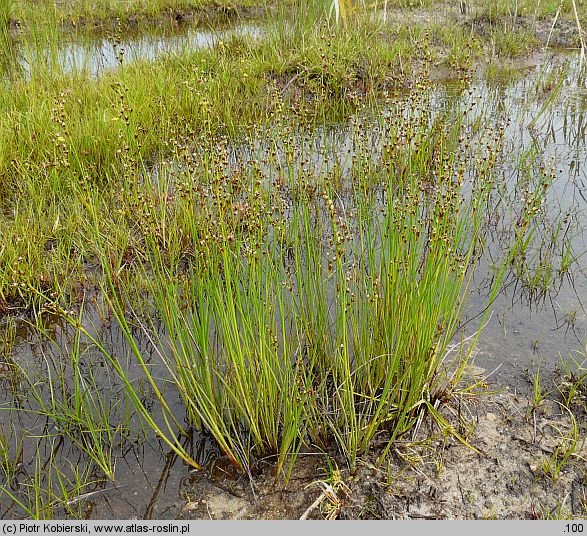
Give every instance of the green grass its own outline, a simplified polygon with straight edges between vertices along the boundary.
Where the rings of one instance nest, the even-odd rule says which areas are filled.
[[[98,483],[90,465],[65,461],[59,455],[62,443],[59,438],[50,438],[48,441],[37,440],[33,463],[25,470],[18,471],[8,483],[0,485],[0,491],[5,498],[10,498],[13,502],[9,510],[2,510],[6,513],[10,512],[10,519],[48,520],[59,519],[84,519],[83,503],[81,499],[86,491],[93,488]]]
[[[51,423],[60,436],[67,437],[78,451],[84,452],[107,478],[114,480],[114,469],[113,450],[127,434],[129,423],[123,410],[121,416],[116,406],[124,406],[124,400],[116,401],[117,396],[103,385],[104,380],[97,380],[95,363],[85,363],[81,348],[82,334],[80,330],[75,336],[71,346],[61,349],[57,355],[68,355],[68,361],[58,361],[44,356],[45,365],[42,376],[32,378],[23,370],[22,375],[26,380],[28,407],[26,411],[45,418]],[[115,386],[110,387],[116,391]]]
[[[293,20],[284,13],[260,42],[244,37],[231,38],[213,48],[127,64],[96,79],[60,70],[55,60],[62,37],[58,25],[82,16],[89,6],[81,1],[31,24],[21,38],[31,57],[46,48],[49,58],[31,65],[29,78],[14,71],[0,95],[0,193],[0,312],[28,314],[37,320],[57,314],[66,319],[75,336],[58,351],[45,356],[35,372],[23,364],[9,363],[28,396],[20,412],[43,417],[55,430],[42,436],[45,445],[62,438],[88,463],[88,473],[64,467],[52,457],[51,471],[42,475],[40,454],[30,477],[17,492],[13,492],[15,452],[0,429],[0,457],[9,498],[30,518],[65,515],[96,469],[103,477],[116,480],[116,453],[133,437],[153,436],[191,468],[202,468],[184,442],[192,427],[208,432],[235,467],[252,477],[260,459],[274,457],[277,475],[288,479],[300,450],[328,452],[354,467],[377,441],[380,463],[426,413],[445,431],[459,435],[437,410],[459,382],[475,345],[449,345],[465,335],[458,330],[476,263],[485,243],[487,219],[496,191],[504,127],[494,120],[495,110],[481,111],[476,118],[459,92],[438,109],[428,75],[433,66],[447,68],[463,87],[468,73],[493,42],[496,56],[522,55],[534,46],[532,39],[517,41],[499,30],[483,38],[462,27],[452,31],[437,23],[383,26],[356,12],[328,19],[328,3],[315,3]],[[530,289],[550,288],[554,276],[549,269],[560,250],[548,250],[566,230],[554,226],[537,258],[526,258],[540,230],[536,221],[552,178],[546,171],[528,182],[528,195],[516,210],[494,283],[492,298],[508,268]],[[93,302],[104,305],[104,314],[124,336],[126,348],[112,348],[83,315]],[[96,18],[161,12],[167,3],[100,3]],[[15,341],[9,328],[2,346],[9,352]],[[572,263],[573,254],[567,250],[561,263]],[[27,4],[12,5],[10,18]],[[4,416],[17,411],[7,402]],[[100,370],[91,358],[101,354]]]
[[[557,389],[561,397],[565,407],[578,410],[587,411],[587,368],[585,365],[585,358],[587,355],[587,344],[585,351],[576,355],[561,363],[560,377],[556,384]]]
[[[278,147],[254,158],[269,167],[269,177],[251,162],[238,162],[235,174],[226,174],[231,146],[226,139],[202,139],[193,156],[159,174],[157,183],[142,185],[140,195],[131,177],[122,182],[121,199],[138,199],[137,207],[123,216],[137,222],[145,254],[134,256],[134,272],[142,275],[147,303],[124,282],[129,269],[110,255],[110,233],[103,231],[98,210],[94,209],[93,248],[107,275],[110,305],[165,417],[167,428],[157,428],[157,434],[175,449],[175,436],[183,427],[173,421],[165,391],[159,391],[130,325],[137,324],[169,372],[169,382],[179,391],[192,426],[208,431],[233,463],[250,474],[257,459],[275,454],[278,471],[287,478],[300,448],[336,448],[353,467],[377,437],[386,439],[382,460],[395,440],[412,429],[422,412],[435,410],[438,401],[448,397],[468,359],[470,349],[458,351],[449,368],[442,366],[458,325],[482,232],[501,132],[467,133],[458,103],[438,116],[433,113],[425,84],[418,92],[392,106],[387,122],[371,124],[384,133],[379,141],[383,153],[374,158],[368,125],[356,124],[349,134],[356,144],[349,177],[338,174],[336,165],[324,176],[306,175],[296,168],[295,150],[310,161],[313,154],[305,154],[286,123],[270,128]],[[465,148],[480,159],[473,179],[474,190],[465,195]],[[116,357],[101,345],[101,351],[116,370],[134,404],[140,402]],[[158,336],[142,317],[147,313],[161,320],[166,330]],[[530,219],[515,237],[521,243],[531,228]],[[139,405],[141,417],[148,418],[145,408]],[[147,307],[141,313],[134,303]],[[405,118],[398,111],[411,110]]]
[[[546,457],[542,460],[542,469],[543,473],[554,481],[558,480],[561,473],[567,465],[573,461],[572,458],[577,458],[584,462],[582,457],[575,452],[581,449],[585,440],[581,441],[578,424],[575,415],[567,408],[561,404],[561,409],[566,410],[570,418],[570,424],[568,432],[553,425],[553,429],[557,432],[558,440],[554,453],[550,456]]]
[[[560,16],[572,19],[574,18],[573,4],[572,0],[544,0],[540,1],[526,0],[491,0],[476,3],[472,2],[473,11],[493,19],[500,17],[527,17],[554,18],[558,11]],[[584,2],[576,2],[577,7],[582,16],[585,14],[585,6]]]
[[[397,41],[386,41],[377,26],[366,23],[337,32],[322,26],[291,34],[271,33],[263,43],[235,37],[216,50],[188,53],[151,62],[138,62],[94,81],[83,75],[54,74],[41,64],[33,66],[30,80],[13,80],[12,91],[1,93],[0,104],[5,120],[1,125],[0,168],[5,214],[0,220],[0,233],[5,244],[0,263],[0,299],[5,309],[15,306],[40,308],[53,292],[60,299],[94,284],[85,267],[92,262],[85,231],[88,225],[86,203],[113,204],[118,182],[140,173],[153,162],[170,155],[174,149],[169,140],[183,141],[220,132],[235,136],[294,113],[303,125],[340,120],[389,89],[402,86],[416,74],[410,67],[413,58],[428,54],[425,32],[399,35]],[[113,224],[110,233],[119,250],[136,250],[136,240]],[[102,199],[88,200],[88,192],[98,185]],[[363,43],[375,41],[381,45],[365,48]]]
[[[41,10],[34,0],[24,0],[17,2],[4,1],[11,9],[6,11],[12,21],[18,22],[22,29],[27,30],[34,27],[45,27],[53,21],[62,29],[71,31],[80,29],[90,32],[115,29],[124,30],[136,30],[137,26],[154,26],[163,25],[171,27],[192,20],[205,22],[247,14],[248,10],[263,11],[275,4],[266,0],[242,0],[237,2],[230,0],[102,0],[95,1],[85,0],[69,0],[56,4],[52,4]],[[291,4],[294,0],[285,0],[281,5]]]
[[[491,34],[491,44],[495,55],[501,57],[510,58],[528,54],[536,49],[537,41],[533,31],[529,29],[518,29],[514,32],[510,30],[501,28],[495,28]]]
[[[550,394],[550,392],[545,388],[542,376],[541,375],[541,367],[539,362],[535,367],[530,373],[530,377],[532,384],[532,396],[530,408],[530,412],[536,411],[543,403],[547,399]]]

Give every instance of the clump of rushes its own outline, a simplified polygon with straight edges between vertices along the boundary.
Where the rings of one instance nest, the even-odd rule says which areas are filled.
[[[144,275],[149,306],[166,328],[160,336],[127,307],[136,299],[118,281],[101,248],[104,238],[96,232],[96,248],[106,266],[111,306],[140,364],[145,364],[129,322],[138,321],[156,349],[184,403],[192,426],[209,431],[233,464],[252,475],[258,458],[275,454],[279,472],[287,477],[300,448],[316,444],[325,449],[336,446],[353,466],[375,438],[386,438],[383,459],[396,439],[410,430],[425,410],[435,411],[463,370],[472,349],[461,350],[450,364],[445,362],[449,345],[457,330],[475,260],[482,247],[483,226],[503,129],[469,130],[458,103],[435,112],[424,84],[407,99],[393,105],[381,120],[358,119],[349,135],[353,148],[348,161],[327,167],[325,174],[314,170],[311,152],[296,158],[286,136],[282,146],[246,160],[221,140],[206,140],[200,151],[189,153],[177,171],[160,173],[157,186],[144,185],[152,202],[142,204],[139,228],[146,247],[146,258],[135,260]],[[161,390],[156,397],[167,415],[166,394]],[[152,384],[156,383],[148,367],[142,367]],[[111,363],[117,359],[102,348]]]
[[[23,66],[24,77],[15,72],[8,91],[0,92],[0,109],[3,119],[0,128],[0,193],[2,204],[0,220],[0,312],[40,309],[45,301],[76,302],[80,294],[94,284],[88,266],[94,266],[87,238],[87,204],[100,197],[100,207],[110,212],[120,185],[119,178],[149,175],[152,164],[173,154],[172,138],[192,145],[194,139],[225,134],[236,137],[287,118],[303,124],[321,124],[345,120],[363,106],[414,82],[415,75],[432,65],[445,64],[454,72],[463,69],[484,52],[480,39],[470,39],[469,31],[449,32],[440,24],[386,26],[365,16],[348,18],[350,23],[336,27],[323,17],[318,25],[300,16],[292,24],[282,9],[276,27],[268,27],[262,41],[237,35],[210,50],[190,51],[132,63],[95,79],[83,72],[65,72],[60,63],[62,38],[54,25],[19,37],[22,47],[8,46],[28,60],[11,64]],[[103,229],[113,233],[112,250],[121,250],[116,240],[125,240],[128,253],[143,254],[130,230],[119,226],[116,219],[106,215]]]

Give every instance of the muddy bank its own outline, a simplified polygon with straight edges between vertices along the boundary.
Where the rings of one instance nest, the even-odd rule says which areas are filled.
[[[412,25],[456,25],[471,32],[471,35],[487,40],[491,38],[493,31],[502,29],[511,33],[527,32],[533,35],[535,40],[535,48],[548,47],[558,49],[578,48],[580,44],[580,37],[575,20],[566,17],[523,15],[492,15],[488,14],[484,5],[472,6],[463,12],[458,2],[437,4],[427,8],[391,8],[386,13],[380,12],[378,17],[391,26]]]
[[[366,469],[361,474],[361,491],[342,513],[351,518],[418,519],[536,519],[583,517],[587,514],[587,483],[584,470],[585,448],[582,439],[566,464],[561,463],[562,452],[568,440],[573,423],[569,415],[554,401],[547,401],[536,411],[532,411],[530,402],[509,393],[505,393],[473,401],[467,405],[471,415],[468,426],[475,429],[469,440],[476,452],[460,443],[454,438],[438,438],[418,447],[400,446],[395,453],[403,459],[395,459],[391,479],[379,471]],[[561,464],[560,472],[554,477],[552,464]],[[583,422],[578,438],[584,438],[585,426]],[[415,457],[415,466],[408,463],[409,457]]]
[[[430,421],[421,428],[417,438],[397,442],[390,462],[376,466],[376,453],[363,459],[355,472],[351,472],[341,464],[339,474],[319,455],[301,456],[287,488],[274,484],[269,463],[253,484],[246,480],[193,478],[177,517],[181,519],[382,519],[523,519],[584,518],[587,514],[587,476],[585,472],[586,449],[584,443],[586,429],[584,412],[576,417],[579,441],[566,461],[561,460],[573,431],[573,417],[553,399],[544,401],[536,411],[529,400],[505,391],[497,394],[485,394],[465,400],[443,411],[454,423],[461,419],[459,432],[470,446],[466,446],[454,436],[444,434]]]

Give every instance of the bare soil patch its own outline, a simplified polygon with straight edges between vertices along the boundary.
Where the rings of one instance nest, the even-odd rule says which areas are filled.
[[[298,519],[304,516],[310,519],[336,518],[343,519],[541,519],[564,517],[584,518],[587,514],[587,481],[584,414],[577,417],[579,440],[573,453],[561,464],[563,453],[569,448],[573,425],[570,413],[554,400],[545,400],[539,408],[532,412],[529,399],[507,392],[481,395],[445,411],[447,418],[461,423],[459,431],[469,447],[453,435],[442,434],[431,422],[421,428],[416,438],[398,442],[388,463],[376,465],[376,453],[363,459],[354,474],[340,465],[339,478],[334,478],[322,455],[301,456],[288,486],[275,484],[269,461],[252,484],[246,479],[236,480],[221,477],[218,471],[215,478],[194,477],[180,515],[183,519]],[[560,470],[555,476],[547,470],[556,463],[560,464]]]

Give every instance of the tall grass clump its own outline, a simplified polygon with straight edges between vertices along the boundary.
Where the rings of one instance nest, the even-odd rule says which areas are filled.
[[[436,112],[424,85],[419,92],[392,106],[382,119],[354,119],[352,154],[344,171],[336,164],[323,173],[311,170],[312,152],[300,155],[301,166],[286,143],[246,162],[226,141],[210,140],[174,172],[159,175],[157,184],[144,184],[152,203],[141,227],[148,251],[141,263],[148,297],[146,307],[165,325],[164,335],[157,334],[129,304],[137,299],[117,283],[118,276],[108,268],[109,296],[114,313],[150,382],[157,383],[140,352],[130,325],[137,323],[168,370],[171,391],[156,394],[163,408],[176,391],[184,402],[190,425],[208,431],[231,462],[251,475],[259,457],[276,456],[279,471],[287,476],[300,448],[337,449],[353,466],[375,438],[384,439],[383,458],[395,440],[410,430],[426,410],[437,416],[438,404],[449,397],[451,388],[459,381],[473,347],[460,346],[455,358],[448,360],[449,343],[456,337],[474,264],[483,246],[485,220],[503,128],[469,129],[458,105],[449,105]],[[285,133],[287,127],[277,125],[274,139]],[[102,240],[97,233],[97,252]]]
[[[13,12],[14,4],[14,0],[0,0],[0,27],[3,31],[8,30]]]
[[[0,0],[0,74],[4,75],[5,73],[9,74],[16,68],[17,52],[17,42],[10,30],[10,26],[13,14],[14,3],[13,0]]]

